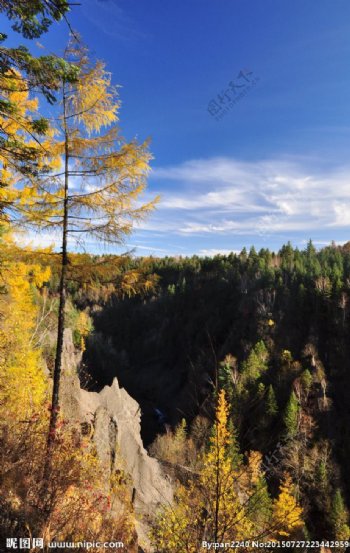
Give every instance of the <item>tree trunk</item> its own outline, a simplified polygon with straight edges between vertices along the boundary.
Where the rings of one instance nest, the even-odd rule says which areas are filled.
[[[59,308],[58,319],[57,342],[53,378],[53,385],[51,409],[48,438],[47,443],[46,460],[44,474],[44,480],[49,476],[52,454],[52,449],[55,441],[59,411],[59,394],[61,377],[63,345],[65,324],[66,288],[68,259],[67,246],[68,224],[68,199],[69,177],[69,158],[68,135],[66,120],[66,102],[65,89],[63,84],[63,105],[64,113],[63,117],[65,138],[64,196],[63,207],[62,236],[61,269],[59,293]]]

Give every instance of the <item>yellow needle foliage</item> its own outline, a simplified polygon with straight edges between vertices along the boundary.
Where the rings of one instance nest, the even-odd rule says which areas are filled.
[[[220,543],[258,539],[275,539],[281,536],[289,536],[302,528],[302,511],[292,493],[292,483],[288,477],[281,486],[278,498],[273,502],[269,496],[262,469],[262,455],[255,451],[249,453],[247,465],[237,461],[237,456],[231,452],[236,451],[232,444],[232,435],[229,417],[229,409],[223,389],[219,394],[216,415],[216,419],[208,450],[203,457],[201,470],[195,474],[187,485],[179,485],[173,504],[165,506],[160,512],[151,533],[151,539],[158,553],[196,553],[201,550],[203,541]]]
[[[11,167],[14,161],[16,153],[20,153],[20,147],[31,145],[35,148],[35,141],[27,142],[33,134],[33,128],[31,124],[31,119],[27,117],[28,113],[35,113],[38,108],[38,102],[37,98],[29,98],[28,85],[21,77],[21,74],[17,70],[13,70],[0,74],[0,99],[7,105],[11,105],[11,111],[0,110],[0,119],[1,133],[9,140],[17,139],[13,145],[14,149],[12,154],[9,148],[4,149],[0,148],[0,161],[2,165],[7,165]]]
[[[131,231],[134,223],[143,219],[154,208],[155,200],[141,204],[140,197],[145,188],[151,158],[147,141],[139,144],[135,139],[129,142],[122,138],[117,122],[117,114],[120,104],[116,88],[111,86],[111,77],[102,62],[93,63],[88,58],[86,49],[74,37],[65,52],[65,60],[79,69],[79,79],[73,83],[63,79],[61,86],[61,101],[58,107],[56,128],[48,132],[40,167],[47,170],[23,176],[13,186],[15,193],[8,203],[15,216],[15,222],[18,227],[59,232],[61,245],[61,260],[57,343],[53,379],[53,390],[46,473],[49,469],[50,451],[54,440],[59,402],[59,387],[61,375],[63,332],[65,325],[66,288],[68,279],[68,245],[72,239],[79,245],[87,238],[108,243],[121,243]],[[129,282],[124,282],[124,293],[133,295],[137,281],[129,274]]]
[[[18,197],[16,190],[7,187],[14,183],[14,176],[20,163],[24,148],[30,147],[35,148],[36,144],[34,140],[30,140],[30,136],[32,132],[30,125],[30,119],[26,117],[29,112],[36,112],[38,105],[37,99],[30,99],[25,82],[21,78],[19,72],[16,71],[0,74],[0,100],[6,105],[13,106],[9,113],[4,110],[0,110],[0,126],[2,138],[4,141],[4,147],[0,149],[0,178],[1,182],[0,193],[0,197],[1,205],[6,206]]]
[[[13,227],[18,226],[26,219],[28,208],[35,205],[38,196],[37,183],[37,176],[42,172],[46,174],[48,170],[54,171],[62,164],[59,156],[53,154],[49,148],[56,130],[49,127],[47,121],[40,117],[38,110],[39,106],[38,98],[30,96],[27,83],[19,71],[13,69],[0,75],[0,134],[1,138],[0,159],[0,185],[1,222],[6,224],[10,222]]]
[[[0,297],[0,310],[1,314],[0,331],[1,356],[0,361],[1,370],[0,379],[0,412],[6,413],[6,417],[12,417],[12,419],[25,419],[31,416],[40,409],[46,396],[47,384],[43,369],[43,364],[40,358],[40,351],[33,346],[32,339],[36,324],[37,314],[37,309],[33,301],[33,296],[35,289],[41,288],[50,275],[49,270],[34,264],[28,265],[22,262],[11,262],[1,267],[1,279],[5,292]]]
[[[248,456],[248,472],[251,483],[251,484],[256,485],[259,481],[262,475],[261,467],[262,463],[262,454],[258,451],[251,451]]]
[[[216,422],[208,451],[204,456],[202,470],[187,487],[180,486],[176,495],[174,505],[168,506],[162,511],[152,532],[152,539],[159,552],[179,552],[197,553],[201,547],[202,540],[219,542],[228,541],[234,537],[235,540],[247,539],[251,534],[253,528],[246,508],[238,489],[241,468],[233,470],[230,455],[230,434],[228,428],[228,406],[225,396],[225,392],[221,391],[219,396],[216,417]]]
[[[135,535],[130,488],[121,470],[108,479],[91,442],[80,435],[80,427],[59,419],[56,442],[53,450],[50,477],[49,481],[43,482],[43,475],[49,414],[47,403],[50,384],[45,374],[40,348],[36,348],[39,310],[36,299],[50,275],[50,270],[41,264],[23,261],[10,254],[11,249],[18,251],[7,237],[0,245],[0,361],[0,464],[1,468],[0,491],[2,513],[0,533],[1,541],[4,536],[21,537],[29,535],[43,536],[48,540],[107,540],[124,541],[130,552],[134,550]],[[79,320],[79,332],[86,333],[88,322],[83,313]],[[12,521],[17,521],[14,529]]]
[[[224,390],[221,390],[219,395],[213,436],[211,437],[209,450],[204,460],[204,466],[201,477],[202,484],[209,516],[209,523],[214,541],[223,541],[233,535],[238,539],[242,539],[250,533],[252,528],[245,509],[239,497],[238,488],[241,468],[233,469],[232,460],[229,454],[230,446],[230,436],[228,428],[228,417],[229,411]]]
[[[84,311],[80,311],[77,318],[76,325],[76,331],[78,334],[80,338],[80,345],[81,351],[85,351],[85,340],[87,336],[88,336],[92,329],[92,323],[91,319],[88,314]]]
[[[139,143],[135,140],[128,142],[121,136],[117,116],[120,106],[117,89],[111,85],[111,76],[101,61],[91,62],[84,47],[72,40],[65,52],[66,60],[75,64],[80,70],[78,81],[74,84],[62,83],[62,99],[57,127],[45,145],[47,152],[47,162],[52,169],[61,160],[60,168],[55,172],[51,170],[49,176],[29,180],[21,190],[21,212],[24,223],[44,229],[56,229],[79,242],[89,237],[106,242],[122,242],[124,237],[131,232],[133,223],[141,220],[155,207],[155,200],[141,204],[140,197],[145,188],[151,156],[148,150],[148,141]]]
[[[285,536],[290,536],[294,531],[303,528],[302,514],[302,510],[293,494],[293,485],[290,476],[287,475],[282,483],[280,487],[279,494],[273,505],[273,517],[278,537]]]

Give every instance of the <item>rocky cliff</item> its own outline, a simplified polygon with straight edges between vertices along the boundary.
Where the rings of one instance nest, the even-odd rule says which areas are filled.
[[[78,369],[81,358],[75,351],[71,332],[68,328],[65,332],[62,371],[62,378],[60,395],[62,413],[65,418],[79,425],[82,433],[89,435],[95,444],[98,455],[105,468],[107,478],[114,471],[119,469],[121,460],[124,465],[123,468],[130,476],[132,484],[131,496],[138,521],[137,526],[140,542],[145,551],[150,549],[147,543],[147,522],[161,503],[172,501],[172,487],[168,476],[166,476],[158,462],[149,456],[143,446],[140,433],[140,408],[137,402],[129,396],[125,390],[119,387],[116,377],[110,386],[105,386],[99,393],[86,391],[81,388],[78,375]]]

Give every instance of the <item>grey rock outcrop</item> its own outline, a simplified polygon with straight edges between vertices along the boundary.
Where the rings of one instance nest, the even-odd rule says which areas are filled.
[[[80,425],[83,433],[90,435],[95,444],[98,456],[106,471],[107,476],[117,469],[121,458],[124,464],[124,470],[130,475],[132,483],[132,498],[136,514],[140,516],[141,522],[138,528],[139,536],[145,533],[145,525],[150,517],[161,503],[167,503],[172,501],[172,486],[157,460],[149,456],[143,446],[140,433],[140,408],[137,402],[129,396],[125,389],[119,387],[116,377],[110,386],[105,386],[99,393],[91,392],[81,389],[77,370],[81,357],[75,353],[71,330],[65,329],[60,395],[61,409],[65,418]]]

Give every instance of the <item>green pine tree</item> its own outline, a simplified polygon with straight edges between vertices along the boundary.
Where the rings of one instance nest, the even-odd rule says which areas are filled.
[[[307,369],[303,371],[303,372],[301,375],[301,381],[303,389],[306,395],[308,395],[310,391],[313,382],[313,378],[309,370]]]
[[[299,408],[299,404],[296,396],[293,390],[292,391],[285,410],[283,420],[285,427],[287,436],[291,438],[295,437],[297,433],[298,429]]]
[[[242,371],[243,380],[247,382],[252,382],[257,380],[263,373],[267,371],[268,367],[268,362],[269,356],[268,351],[263,341],[259,341],[254,347],[250,353],[247,359],[243,364]]]
[[[231,418],[228,423],[229,440],[228,443],[228,453],[231,460],[232,466],[235,469],[241,465],[243,457],[240,452],[238,440],[238,434],[236,428]]]
[[[331,508],[330,519],[334,535],[334,539],[339,540],[348,540],[350,533],[350,528],[348,524],[349,517],[348,512],[345,506],[344,501],[340,489],[338,488],[335,493],[333,499]]]
[[[265,409],[267,416],[271,419],[275,417],[277,415],[278,411],[278,406],[273,386],[270,384],[267,391],[265,403]]]

